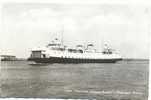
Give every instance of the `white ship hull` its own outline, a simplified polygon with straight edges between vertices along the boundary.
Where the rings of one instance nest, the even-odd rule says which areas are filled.
[[[115,54],[111,54],[95,53],[74,53],[62,52],[58,52],[49,50],[49,52],[47,49],[47,52],[43,51],[44,52],[40,51],[42,52],[39,51],[39,54],[34,54],[37,56],[31,57],[27,60],[33,61],[37,63],[115,63],[117,61],[122,60],[122,59],[119,55]],[[46,56],[43,56],[44,55]]]
[[[37,63],[114,63],[120,60],[123,60],[121,58],[111,59],[86,59],[72,58],[63,58],[55,57],[51,57],[49,58],[30,58],[27,60],[32,61],[33,61]]]

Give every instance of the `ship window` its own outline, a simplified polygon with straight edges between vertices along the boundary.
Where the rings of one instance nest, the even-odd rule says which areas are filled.
[[[65,49],[64,48],[60,48],[60,51],[64,51]]]
[[[46,56],[47,55],[43,54],[43,58],[46,58]]]
[[[112,54],[112,51],[108,51],[110,50],[106,51],[103,51],[103,54]]]
[[[79,50],[78,49],[79,53],[83,53],[83,50]]]
[[[32,57],[35,58],[41,58],[41,51],[32,51]]]
[[[70,52],[76,53],[78,51],[75,49],[68,49],[69,53]]]
[[[60,51],[64,51],[66,49],[62,48],[51,48],[54,50]]]

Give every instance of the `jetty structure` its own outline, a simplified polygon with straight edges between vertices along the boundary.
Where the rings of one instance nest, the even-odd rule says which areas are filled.
[[[0,55],[0,60],[3,61],[16,61],[17,60],[16,56],[12,55]]]
[[[103,51],[97,51],[92,43],[87,44],[86,46],[84,45],[76,45],[75,48],[71,48],[63,44],[63,39],[59,40],[58,38],[55,38],[53,41],[43,48],[35,48],[31,50],[31,54],[29,58],[28,59],[29,61],[33,61],[37,63],[114,63],[120,60],[122,60],[122,57],[112,49],[108,47],[108,46],[106,43],[103,49]]]

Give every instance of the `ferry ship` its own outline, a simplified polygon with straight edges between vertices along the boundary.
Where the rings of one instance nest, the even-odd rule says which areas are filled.
[[[31,50],[31,54],[29,58],[28,59],[29,61],[33,61],[37,63],[114,63],[120,60],[122,60],[122,58],[118,53],[114,53],[116,52],[110,48],[105,44],[105,45],[102,51],[97,51],[92,43],[90,43],[86,45],[76,45],[75,48],[71,48],[64,45],[60,40],[56,38],[53,41],[43,48],[39,48],[33,49]]]

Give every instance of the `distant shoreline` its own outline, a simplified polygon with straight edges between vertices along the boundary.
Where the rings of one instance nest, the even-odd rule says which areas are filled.
[[[149,61],[149,59],[137,58],[123,58],[122,61]],[[3,61],[29,61],[27,59],[29,58],[20,58],[22,59],[9,60],[0,60]]]
[[[17,59],[19,58],[13,60],[1,59],[1,61],[27,61],[27,59]]]
[[[124,58],[123,61],[149,61],[149,59],[137,58]]]

